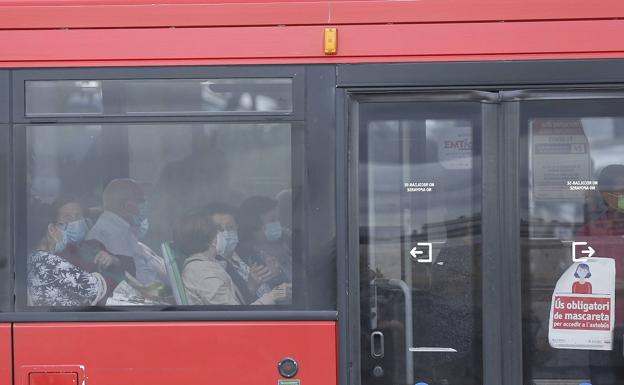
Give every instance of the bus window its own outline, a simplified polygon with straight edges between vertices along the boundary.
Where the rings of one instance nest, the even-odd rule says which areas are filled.
[[[30,80],[25,82],[26,102],[26,117],[55,116],[139,115],[168,114],[277,113],[291,113],[293,109],[293,93],[292,78],[237,78],[235,79],[149,79],[109,80]]]
[[[17,130],[26,130],[27,209],[27,244],[22,247],[26,254],[19,258],[26,263],[19,269],[23,291],[17,302],[32,308],[64,306],[122,306],[133,305],[170,306],[174,305],[221,306],[237,305],[296,306],[292,291],[302,290],[301,258],[296,252],[301,218],[292,202],[300,202],[292,175],[294,125],[287,123],[195,123],[151,124],[82,124],[17,126]]]
[[[521,178],[521,229],[524,362],[525,383],[535,385],[558,383],[616,384],[624,382],[623,329],[624,315],[622,283],[624,240],[624,101],[616,99],[581,99],[573,100],[537,100],[520,102],[521,120],[521,139],[524,150]]]

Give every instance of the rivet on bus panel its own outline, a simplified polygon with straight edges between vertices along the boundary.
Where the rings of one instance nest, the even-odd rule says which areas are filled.
[[[325,28],[324,33],[324,53],[327,55],[336,55],[337,51],[337,28]]]

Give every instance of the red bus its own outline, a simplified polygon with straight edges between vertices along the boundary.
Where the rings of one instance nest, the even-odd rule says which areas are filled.
[[[624,383],[624,278],[624,67],[624,2],[609,0],[594,5],[583,1],[489,0],[232,1],[180,0],[0,0],[0,384],[31,385],[217,384],[336,385],[615,385]]]

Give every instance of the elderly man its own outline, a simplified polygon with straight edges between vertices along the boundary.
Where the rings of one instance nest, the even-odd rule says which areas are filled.
[[[111,254],[129,256],[133,258],[135,263],[137,280],[146,285],[155,282],[167,282],[164,261],[147,246],[138,240],[144,236],[149,224],[147,217],[147,205],[142,188],[133,179],[115,179],[108,184],[103,193],[103,212],[87,235],[87,239],[93,239],[101,242]]]

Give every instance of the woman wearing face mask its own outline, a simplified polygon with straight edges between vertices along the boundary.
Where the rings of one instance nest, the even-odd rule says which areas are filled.
[[[73,197],[65,197],[57,199],[54,206],[58,208],[58,222],[62,223],[66,223],[66,229],[67,243],[65,247],[58,255],[76,266],[89,272],[97,272],[101,274],[106,281],[108,290],[107,297],[111,295],[116,286],[125,279],[125,272],[135,275],[135,267],[134,262],[131,257],[119,256],[113,255],[107,251],[102,243],[96,240],[85,240],[89,229],[80,204]]]
[[[264,265],[256,265],[250,266],[237,255],[236,248],[239,242],[238,233],[238,226],[235,219],[235,209],[227,204],[219,203],[210,203],[199,210],[205,217],[218,225],[219,229],[217,236],[216,246],[218,258],[222,258],[226,263],[226,270],[237,286],[246,303],[251,303],[272,290],[266,283],[276,275]]]
[[[217,250],[218,235],[221,230],[219,225],[209,218],[202,212],[192,212],[179,219],[174,226],[174,247],[184,255],[183,260],[179,262],[182,267],[182,279],[190,305],[239,305],[243,304],[262,305],[268,305],[287,300],[289,296],[289,291],[286,285],[279,286],[250,303],[246,301],[241,292],[240,287],[236,284],[227,270],[227,260],[220,256]]]
[[[292,263],[291,246],[285,239],[279,217],[276,200],[261,196],[253,196],[243,202],[239,210],[238,218],[240,239],[240,244],[236,252],[250,265],[265,265],[275,276],[267,282],[271,287],[285,282],[292,283]]]
[[[70,220],[69,217],[78,211],[81,206],[74,200],[60,200],[54,206],[39,209],[37,218],[39,222],[35,231],[38,241],[27,259],[27,285],[29,304],[35,306],[75,306],[96,305],[105,298],[107,291],[107,285],[103,276],[96,272],[89,272],[71,263],[59,255],[65,250],[72,239],[83,232],[81,223],[77,220]]]

